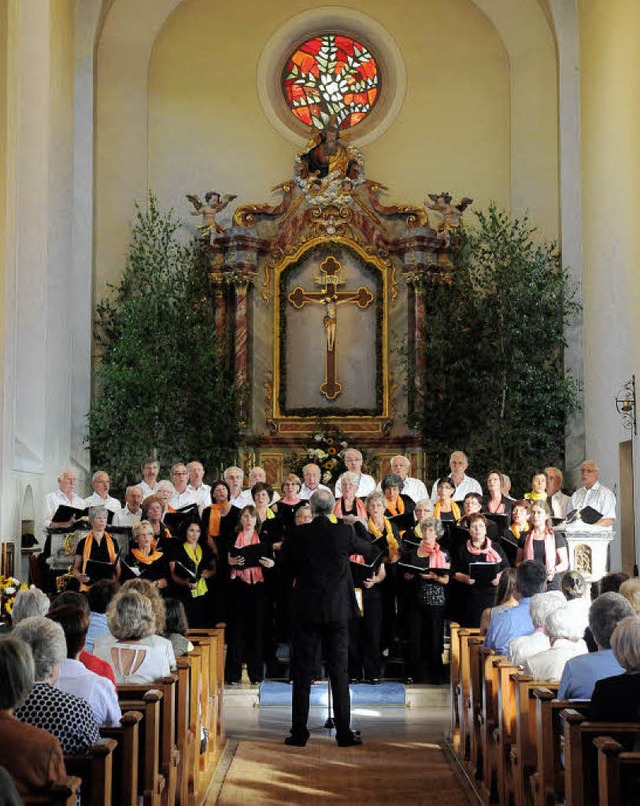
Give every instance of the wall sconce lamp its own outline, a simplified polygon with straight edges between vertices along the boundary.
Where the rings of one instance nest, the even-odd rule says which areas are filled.
[[[616,408],[623,420],[624,427],[629,430],[633,429],[633,433],[637,436],[636,412],[636,397],[635,374],[617,394],[615,400]]]

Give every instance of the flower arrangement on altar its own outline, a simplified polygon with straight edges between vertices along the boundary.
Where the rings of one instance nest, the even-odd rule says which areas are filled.
[[[16,595],[19,590],[28,589],[28,584],[22,583],[14,577],[1,575],[0,578],[0,619],[5,620],[10,616]]]
[[[288,459],[288,463],[291,467],[291,471],[302,479],[302,468],[309,463],[316,463],[321,469],[321,483],[332,488],[340,475],[347,470],[343,456],[350,446],[346,436],[340,429],[319,421],[316,424],[316,430],[312,437],[312,444],[301,453],[292,454]]]

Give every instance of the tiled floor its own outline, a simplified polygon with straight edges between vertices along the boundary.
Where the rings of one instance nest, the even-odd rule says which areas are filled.
[[[408,706],[376,708],[352,708],[352,728],[361,731],[365,742],[367,738],[385,741],[424,741],[439,742],[448,730],[450,719],[449,686],[414,685],[407,687]],[[289,732],[290,724],[290,709],[278,707],[258,708],[258,686],[243,685],[225,688],[225,706],[226,734],[231,739],[282,742]],[[311,708],[308,725],[313,740],[333,741],[333,733],[323,727],[327,716],[326,708]]]

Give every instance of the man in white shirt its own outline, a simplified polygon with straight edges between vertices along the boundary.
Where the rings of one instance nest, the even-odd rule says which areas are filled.
[[[451,472],[450,477],[456,486],[453,498],[454,502],[462,502],[467,494],[471,492],[482,495],[482,488],[478,481],[466,475],[466,470],[468,467],[468,459],[465,453],[461,451],[454,451],[450,457],[450,466]],[[433,486],[431,497],[433,501],[437,500],[437,486],[440,480],[438,478]]]
[[[143,499],[157,492],[157,479],[159,474],[160,466],[159,462],[154,457],[148,457],[142,464],[141,468],[142,470],[143,478],[138,485],[143,490]]]
[[[195,494],[200,511],[206,507],[211,506],[211,487],[203,482],[204,474],[204,469],[202,464],[197,461],[192,461],[187,464],[189,483],[187,489]]]
[[[85,499],[84,505],[87,507],[94,506],[103,506],[113,513],[120,511],[122,506],[119,500],[109,496],[110,484],[110,479],[109,474],[101,470],[97,470],[93,475],[92,480],[93,494]]]
[[[169,506],[176,510],[198,502],[196,494],[188,489],[188,473],[187,468],[184,464],[178,463],[173,466],[171,470],[171,478],[174,488],[174,493],[169,501]]]
[[[267,483],[266,476],[266,471],[261,466],[254,466],[249,473],[249,485],[248,489],[244,490],[240,497],[241,503],[237,506],[245,506],[254,504],[251,490],[256,483]],[[276,501],[280,500],[280,496],[278,492],[273,489],[271,498],[270,505],[274,504]]]
[[[581,466],[581,476],[584,486],[578,489],[571,498],[571,510],[580,510],[587,507],[591,507],[601,515],[600,519],[593,525],[605,528],[611,528],[616,520],[616,498],[612,491],[602,485],[599,481],[600,471],[596,463],[591,460],[585,460]]]
[[[546,491],[551,503],[552,514],[556,517],[560,517],[564,518],[570,510],[571,497],[562,492],[563,476],[562,471],[556,467],[551,466],[544,469],[545,474],[547,481]]]
[[[319,466],[314,463],[309,463],[303,467],[303,476],[304,482],[299,493],[299,498],[303,500],[308,500],[315,491],[319,490],[323,490],[331,492],[327,486],[320,483],[321,477],[321,471]]]
[[[347,471],[355,473],[359,477],[359,482],[356,494],[357,497],[363,499],[368,495],[375,490],[375,481],[373,477],[362,473],[363,455],[358,449],[350,448],[345,451],[344,459]],[[342,497],[341,476],[337,481],[335,487],[335,498]]]
[[[236,466],[230,466],[224,470],[223,478],[229,486],[230,492],[230,503],[235,506],[242,507],[242,500],[244,473],[240,467]]]
[[[391,473],[398,475],[403,480],[402,494],[407,495],[416,503],[429,498],[426,487],[420,479],[408,476],[411,462],[406,456],[400,455],[395,455],[390,461],[390,467]],[[376,489],[381,490],[381,486],[379,483]]]
[[[119,527],[131,527],[141,520],[142,512],[141,505],[143,498],[143,493],[140,485],[134,485],[126,488],[125,499],[125,507],[114,514],[112,525]]]
[[[47,494],[45,498],[45,515],[44,526],[47,527],[52,524],[56,526],[64,526],[72,524],[76,519],[76,517],[64,522],[53,522],[52,520],[59,506],[68,506],[82,510],[86,508],[84,501],[81,497],[76,494],[75,489],[77,482],[77,474],[73,469],[67,468],[58,478],[59,489],[54,492]]]

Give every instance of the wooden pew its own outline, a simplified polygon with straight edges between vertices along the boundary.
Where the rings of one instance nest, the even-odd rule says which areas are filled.
[[[56,784],[44,790],[26,795],[22,795],[22,801],[25,806],[67,806],[75,806],[76,802],[76,793],[81,784],[80,778],[73,776],[69,776],[63,784]]]
[[[472,723],[471,700],[471,688],[470,655],[469,640],[479,635],[479,629],[470,629],[464,628],[459,631],[459,660],[460,664],[458,692],[460,727],[460,741],[458,753],[463,762],[469,761]]]
[[[449,626],[450,634],[450,678],[451,720],[450,741],[454,752],[458,753],[460,742],[460,722],[459,699],[460,667],[460,650],[459,633],[461,629],[460,625],[456,622],[451,622]]]
[[[504,656],[497,655],[493,649],[483,648],[482,653],[484,671],[483,678],[482,710],[481,721],[481,738],[483,761],[483,772],[482,776],[483,784],[492,799],[497,801],[498,785],[498,714],[499,710],[498,695],[498,671],[499,663],[505,660]]]
[[[189,754],[191,749],[189,742],[190,731],[189,721],[191,692],[190,687],[190,669],[192,661],[188,656],[177,658],[177,672],[178,682],[176,724],[176,744],[179,755],[179,761],[177,775],[176,802],[182,806],[188,803],[189,781]]]
[[[142,729],[139,736],[139,767],[141,771],[139,775],[139,793],[142,792],[144,806],[161,806],[163,794],[166,782],[160,771],[160,705],[163,695],[161,691],[151,688],[145,692],[140,700],[126,699],[119,699],[122,712],[138,711],[143,713]]]
[[[481,721],[483,693],[483,674],[484,668],[483,664],[484,638],[478,635],[470,637],[468,642],[469,652],[470,686],[469,700],[470,716],[470,772],[479,781],[482,777],[482,761],[483,757],[482,746]]]
[[[143,713],[136,711],[130,711],[122,714],[121,722],[117,725],[111,726],[102,726],[100,730],[101,736],[116,740],[117,744],[113,754],[113,802],[125,806],[137,806],[139,773],[138,769],[139,751],[139,724],[143,719]]]
[[[210,729],[211,752],[215,755],[219,753],[223,747],[225,739],[224,720],[224,661],[225,657],[224,626],[218,626],[214,628],[189,630],[188,636],[195,646],[201,647],[206,643],[209,649],[209,695],[212,699],[215,710],[215,719],[211,720]],[[215,735],[211,734],[215,727]]]
[[[600,736],[594,740],[598,761],[598,793],[600,806],[617,806],[628,802],[628,792],[638,792],[640,775],[640,752],[625,751],[621,743],[610,737]]]
[[[186,667],[188,674],[189,697],[187,717],[188,723],[187,748],[185,763],[185,772],[187,780],[186,793],[186,803],[193,804],[202,802],[200,796],[202,785],[200,770],[200,749],[202,718],[201,708],[202,704],[202,655],[197,647],[185,658],[178,659],[178,667]]]
[[[497,747],[497,773],[498,799],[500,804],[509,804],[515,800],[511,761],[511,755],[512,747],[515,743],[515,676],[521,674],[521,670],[513,665],[508,660],[504,659],[494,664],[497,670],[498,724],[496,741]]]
[[[86,754],[80,755],[65,755],[65,766],[68,773],[82,779],[81,798],[82,806],[111,806],[113,791],[112,786],[113,764],[113,755],[116,745],[116,741],[110,738],[106,738],[92,746]]]
[[[121,685],[117,687],[118,698],[122,708],[125,701],[142,699],[148,690],[153,689],[161,692],[160,707],[159,769],[165,781],[162,800],[163,804],[174,804],[176,799],[177,775],[179,760],[179,755],[176,743],[177,691],[178,676],[173,674],[164,678],[160,678],[149,685]]]
[[[536,768],[530,777],[530,783],[535,806],[554,806],[556,794],[561,797],[564,793],[564,766],[562,760],[563,723],[560,718],[562,711],[568,708],[585,712],[589,705],[588,701],[569,701],[556,699],[558,684],[545,683],[543,687],[533,689],[536,713]]]
[[[564,727],[565,785],[565,801],[568,806],[580,806],[598,803],[597,755],[593,740],[599,736],[609,736],[628,748],[631,745],[640,727],[639,723],[588,722],[583,714],[578,713],[575,709],[569,708],[560,712]]]

